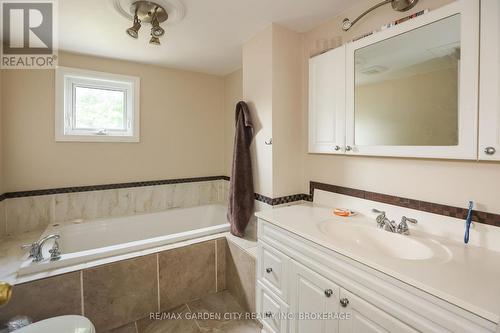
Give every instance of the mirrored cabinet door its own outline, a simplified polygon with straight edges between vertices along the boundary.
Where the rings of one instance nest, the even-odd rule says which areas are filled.
[[[500,0],[482,0],[481,9],[481,37],[480,76],[480,118],[479,141],[479,158],[485,160],[500,160]]]
[[[345,140],[345,45],[309,59],[309,153],[320,153],[339,154],[344,152]]]
[[[387,156],[399,156],[433,158],[477,159],[478,64],[479,46],[479,5],[477,1],[457,1],[406,23],[380,32],[348,45],[346,54],[347,64],[346,86],[347,92],[346,130],[347,146],[351,146],[350,154]]]

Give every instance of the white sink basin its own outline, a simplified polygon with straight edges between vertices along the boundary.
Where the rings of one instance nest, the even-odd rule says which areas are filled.
[[[64,316],[56,317],[40,321],[27,326],[15,331],[17,333],[95,333],[95,329],[92,323],[87,318],[80,316],[73,315]]]
[[[417,239],[411,236],[406,236],[395,233],[388,232],[378,228],[328,221],[319,224],[319,229],[335,242],[344,246],[350,246],[362,251],[372,253],[376,253],[383,256],[407,260],[429,260],[433,258],[446,256],[446,252],[443,248],[432,242],[421,239]]]

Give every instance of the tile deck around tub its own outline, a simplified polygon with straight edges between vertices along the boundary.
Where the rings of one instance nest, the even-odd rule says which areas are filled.
[[[227,290],[219,293],[206,296],[202,298],[179,306],[169,312],[165,312],[162,319],[151,319],[147,317],[105,333],[203,333],[261,333],[261,326],[258,322],[244,318],[246,312],[241,307],[232,295]],[[224,314],[241,314],[243,318],[224,318]]]
[[[4,237],[0,242],[0,280],[11,284],[15,284],[17,279],[17,272],[22,263],[28,258],[27,250],[21,248],[22,245],[26,244],[30,244],[38,240],[41,234],[41,231],[32,231],[34,232],[25,233],[20,235]]]

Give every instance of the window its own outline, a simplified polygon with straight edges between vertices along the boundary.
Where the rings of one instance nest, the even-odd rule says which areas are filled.
[[[56,73],[56,141],[108,142],[139,142],[139,78],[113,74],[59,67]]]

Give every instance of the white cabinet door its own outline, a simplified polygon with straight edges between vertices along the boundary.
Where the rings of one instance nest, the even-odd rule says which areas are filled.
[[[479,141],[479,158],[483,160],[500,160],[500,32],[500,2],[497,0],[483,0],[481,3],[481,44],[480,67],[480,118]]]
[[[340,289],[336,284],[307,268],[299,264],[294,262],[291,271],[291,312],[295,317],[291,322],[291,332],[296,333],[334,333],[338,332],[338,322],[335,318],[331,319],[325,316],[336,314],[339,310],[339,293]]]
[[[345,139],[345,46],[342,46],[310,59],[309,64],[309,153],[319,153],[342,154],[344,151]]]
[[[340,292],[340,301],[343,305],[340,311],[348,313],[351,318],[340,321],[340,333],[388,333],[416,333],[418,331],[403,323],[367,302],[343,289]]]
[[[346,138],[347,154],[404,157],[460,159],[477,160],[477,128],[479,87],[479,1],[462,0],[454,2],[416,18],[348,44],[346,48]],[[437,64],[444,59],[454,59],[441,68],[446,79],[440,83],[456,80],[454,84],[447,84],[448,92],[429,76],[423,81],[419,81],[435,69],[429,71],[431,64]],[[407,81],[407,73],[415,73],[417,66],[420,74]],[[452,62],[454,79],[446,71]],[[405,88],[398,89],[398,84],[403,84]],[[498,30],[489,33],[497,35]],[[447,93],[452,99],[446,100]],[[431,100],[431,105],[425,104]]]

